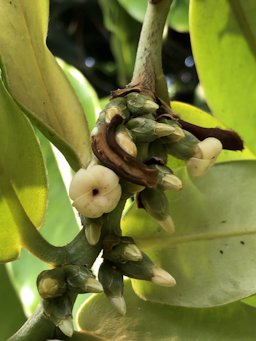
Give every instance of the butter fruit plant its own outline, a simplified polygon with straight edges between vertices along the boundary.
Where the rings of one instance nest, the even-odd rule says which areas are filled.
[[[99,1],[105,14],[111,6],[121,6],[125,13],[143,22],[132,78],[128,84],[112,91],[103,107],[95,91],[77,70],[54,57],[46,46],[50,1],[6,0],[0,3],[0,129],[1,135],[0,172],[0,255],[1,269],[0,294],[1,340],[132,340],[251,340],[255,339],[256,245],[255,175],[256,171],[255,153],[256,61],[256,6],[253,0],[243,1],[183,0]],[[211,114],[191,105],[171,100],[162,66],[162,46],[164,29],[167,24],[176,30],[189,30],[193,53],[199,77]],[[65,188],[62,175],[71,171],[72,177]],[[67,163],[57,164],[55,154],[65,158]],[[105,25],[113,28],[110,15]],[[96,260],[99,265],[91,269]]]

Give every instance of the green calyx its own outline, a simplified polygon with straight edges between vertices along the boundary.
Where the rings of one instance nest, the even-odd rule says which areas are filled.
[[[140,93],[136,92],[130,92],[126,97],[127,102],[127,106],[133,117],[141,115],[150,114],[156,111],[159,107],[152,99],[151,97],[142,95]]]
[[[107,251],[105,249],[103,253],[103,258],[113,262],[116,263],[123,263],[129,261],[138,261],[142,259],[142,254],[138,247],[137,247],[132,239],[128,237],[124,237],[120,240],[119,244],[115,245],[112,249]]]
[[[189,158],[193,157],[196,152],[198,143],[200,142],[195,136],[190,133],[184,130],[185,134],[185,138],[177,142],[171,143],[166,144],[166,149],[168,153],[179,159],[186,160],[191,159]]]

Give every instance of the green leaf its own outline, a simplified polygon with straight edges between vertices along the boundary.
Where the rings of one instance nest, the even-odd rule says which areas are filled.
[[[79,99],[84,111],[86,113],[86,117],[89,127],[90,132],[95,124],[97,116],[101,109],[100,102],[98,98],[97,94],[92,86],[82,73],[72,66],[66,63],[62,60],[58,59],[58,63],[61,67],[71,84],[76,94]]]
[[[177,31],[182,32],[187,32],[189,27],[188,26],[188,16],[189,0],[174,0],[171,6],[170,12],[168,16],[167,22],[171,28]],[[126,10],[132,17],[141,22],[143,22],[147,6],[147,0],[139,0],[141,1],[133,0],[118,0],[119,2]]]
[[[217,127],[225,129],[228,129],[221,121],[216,118],[208,113],[194,106],[185,103],[173,101],[171,104],[173,111],[177,114],[184,120],[190,123],[198,125],[202,127],[210,128],[211,127]],[[221,154],[218,158],[218,162],[230,160],[251,159],[255,158],[255,154],[253,154],[246,146],[243,151],[238,151],[234,152],[234,151],[223,150]]]
[[[88,145],[89,137],[88,129],[83,110],[70,84],[61,70],[56,61],[47,48],[45,43],[47,31],[49,4],[48,0],[32,2],[23,0],[16,0],[14,1],[4,1],[0,7],[0,35],[1,55],[2,63],[9,92],[53,143],[60,149],[74,169],[78,169],[82,165],[86,165],[90,157],[90,150]]]
[[[0,166],[0,196],[2,200],[0,200],[0,262],[6,262],[14,259],[18,257],[24,238],[24,228],[28,225],[29,229],[31,224],[24,220],[20,213],[20,209],[25,211],[34,226],[39,227],[45,214],[47,197],[47,183],[44,164],[39,145],[32,128],[29,122],[12,99],[0,80],[0,129],[1,143]]]
[[[254,340],[256,331],[255,321],[256,313],[254,309],[239,302],[221,307],[206,309],[197,309],[174,307],[143,301],[133,293],[130,283],[127,283],[125,287],[125,297],[127,305],[127,313],[125,317],[121,316],[117,313],[103,294],[96,295],[86,302],[80,311],[78,317],[78,322],[81,329],[96,333],[105,337],[109,340],[157,341],[174,340],[181,340],[214,341],[219,340],[223,341],[232,340]]]
[[[0,310],[0,319],[1,323],[0,334],[0,340],[5,340],[13,334],[19,329],[26,319],[20,302],[13,288],[8,276],[4,265],[0,265],[0,277],[1,281],[0,288],[0,303],[1,301]]]
[[[140,296],[151,301],[174,305],[193,307],[209,307],[229,303],[256,293],[256,284],[255,280],[256,272],[254,264],[256,255],[256,218],[255,203],[256,184],[255,179],[256,161],[233,161],[218,164],[211,169],[208,174],[200,178],[189,179],[183,168],[176,174],[183,180],[183,190],[177,193],[167,192],[169,203],[169,212],[173,219],[176,226],[176,231],[173,235],[169,235],[143,211],[133,207],[124,218],[122,227],[124,234],[132,236],[145,253],[149,255],[155,263],[172,274],[177,281],[177,285],[172,288],[164,288],[142,281],[134,281],[133,285],[136,292]]]
[[[256,74],[254,71],[256,68],[256,23],[255,19],[256,11],[256,2],[252,0],[243,1],[239,0],[235,1],[191,0],[190,25],[191,36],[193,52],[200,80],[203,86],[208,104],[213,112],[223,123],[239,132],[243,138],[247,146],[254,152],[256,151],[255,136],[255,131],[256,117],[255,113],[256,101]]]
[[[69,199],[50,144],[43,136],[40,136],[40,140],[48,171],[49,187],[49,199],[47,212],[44,223],[40,231],[47,240],[56,245],[64,245],[71,241],[78,232],[79,230]],[[36,279],[40,272],[47,269],[47,265],[43,262],[36,258],[25,250],[23,250],[19,261],[8,264],[8,270],[14,285],[18,293],[23,304],[24,309],[27,315],[31,315],[39,302],[39,297],[36,286]]]

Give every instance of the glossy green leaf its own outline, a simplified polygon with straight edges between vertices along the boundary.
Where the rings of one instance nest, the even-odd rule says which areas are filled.
[[[143,211],[133,207],[123,219],[123,230],[125,235],[133,236],[138,244],[157,264],[171,273],[177,281],[177,285],[172,288],[164,288],[142,281],[133,281],[134,288],[138,295],[150,300],[167,304],[194,307],[206,307],[224,304],[249,296],[256,292],[256,284],[255,280],[256,272],[254,264],[256,255],[256,215],[255,206],[256,180],[255,182],[256,161],[234,161],[218,164],[211,169],[208,174],[200,178],[189,179],[183,168],[176,174],[183,180],[183,190],[177,193],[169,192],[168,197],[170,205],[169,210],[176,226],[176,231],[173,235],[169,235]]]
[[[217,127],[225,129],[228,129],[220,120],[206,112],[194,106],[185,103],[173,101],[171,104],[173,111],[177,114],[184,120],[190,123],[198,125],[202,127],[210,128],[211,127]],[[218,158],[218,162],[230,160],[246,159],[250,159],[255,158],[255,154],[252,153],[249,149],[245,147],[244,151],[235,151],[237,152],[231,151],[223,150],[221,154]]]
[[[56,245],[64,245],[71,241],[78,232],[79,230],[69,199],[50,144],[45,138],[41,136],[40,140],[48,171],[49,187],[49,199],[47,212],[44,223],[40,231],[48,241]],[[39,301],[39,297],[36,286],[36,279],[40,272],[47,269],[47,264],[36,258],[25,250],[23,250],[19,260],[8,264],[8,270],[14,285],[20,297],[27,315],[30,315],[35,309]]]
[[[169,13],[167,21],[170,27],[179,32],[184,32],[188,31],[188,16],[189,0],[173,0],[171,7],[170,13]],[[119,2],[126,10],[132,17],[141,22],[143,21],[145,14],[148,0],[139,0],[141,1],[133,0],[118,0]]]
[[[74,169],[78,169],[81,164],[86,165],[90,156],[90,150],[88,146],[88,129],[83,110],[71,86],[52,55],[47,48],[45,43],[47,31],[48,22],[49,0],[39,1],[14,0],[16,1],[4,1],[0,7],[0,33],[1,57],[9,92],[54,144],[60,149]]]
[[[17,202],[12,204],[13,199],[17,201],[35,226],[39,227],[45,214],[47,197],[47,183],[44,164],[39,145],[32,128],[29,122],[7,92],[0,80],[0,132],[1,140],[0,171],[1,175],[0,180],[0,246],[0,262],[4,262],[12,260],[18,257],[23,241],[24,233],[24,229],[27,225],[27,221],[24,221],[20,214],[19,209],[16,210]],[[12,197],[15,192],[16,199]]]
[[[206,98],[209,105],[213,112],[223,123],[239,132],[247,145],[252,151],[256,152],[255,135],[256,114],[255,116],[256,98],[256,23],[255,19],[256,11],[256,2],[252,0],[243,1],[239,0],[234,1],[222,0],[215,1],[213,0],[191,0],[190,23],[190,27],[193,53],[199,77],[205,91]]]
[[[96,333],[105,337],[109,340],[138,341],[151,341],[184,340],[211,341],[244,340],[251,341],[255,339],[256,327],[254,321],[256,317],[256,310],[241,303],[235,303],[221,307],[206,309],[198,309],[175,307],[144,301],[137,297],[133,292],[130,284],[126,284],[125,291],[125,297],[127,305],[127,313],[125,317],[121,316],[117,313],[103,294],[98,295],[87,301],[79,313],[78,320],[81,329]]]
[[[89,126],[89,130],[91,131],[95,125],[96,119],[101,109],[100,103],[97,94],[92,86],[82,73],[72,66],[59,59],[58,58],[58,63],[61,67],[71,84],[75,92],[79,99],[85,113],[87,121]]]
[[[0,265],[0,303],[1,301],[0,310],[0,319],[1,323],[0,334],[0,340],[5,340],[13,334],[19,329],[26,319],[20,302],[10,280],[8,276],[4,265]]]

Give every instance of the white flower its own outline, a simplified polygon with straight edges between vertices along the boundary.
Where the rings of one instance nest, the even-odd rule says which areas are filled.
[[[193,176],[199,176],[204,175],[207,171],[215,162],[218,156],[222,150],[222,146],[221,142],[217,139],[212,137],[210,137],[198,143],[196,152],[194,156],[188,160],[187,165],[188,172]]]
[[[97,218],[101,216],[105,213],[111,212],[117,205],[121,196],[121,187],[119,184],[119,178],[112,170],[100,165],[94,165],[86,169],[80,169],[74,176],[71,182],[69,192],[70,198],[74,201],[73,206],[83,215],[89,218]]]

